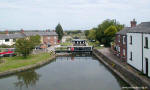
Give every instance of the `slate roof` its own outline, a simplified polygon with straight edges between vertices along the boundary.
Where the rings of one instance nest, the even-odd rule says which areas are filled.
[[[38,35],[42,36],[49,35],[57,36],[57,33],[52,31],[50,32],[44,32],[40,31],[42,32],[25,32],[23,33],[27,36],[33,36]]]
[[[15,33],[17,34],[0,34],[0,39],[10,39],[19,38],[23,38],[24,36],[24,35],[20,33]]]
[[[143,22],[135,27],[131,28],[129,32],[134,33],[132,32],[137,33],[150,33],[150,22]]]
[[[124,28],[120,31],[115,34],[124,35],[125,35],[129,32],[131,27],[126,27]]]
[[[42,32],[26,32],[22,33],[8,34],[0,34],[0,39],[10,39],[19,38],[23,38],[27,36],[33,36],[38,35],[42,36],[49,35],[57,36],[57,33],[55,32],[50,31],[52,32],[44,32],[40,31]]]

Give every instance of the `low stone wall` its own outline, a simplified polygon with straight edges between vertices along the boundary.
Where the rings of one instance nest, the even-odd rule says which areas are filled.
[[[119,63],[114,62],[108,58],[109,57],[104,55],[96,49],[94,49],[93,52],[94,55],[103,63],[112,71],[117,75],[131,86],[135,87],[139,86],[137,87],[147,87],[148,89],[149,90],[150,90],[150,83],[148,81],[144,80],[143,79],[143,78],[137,75],[133,72],[132,72],[122,65],[118,64]]]
[[[47,60],[39,62],[36,64],[31,65],[22,67],[20,68],[9,70],[4,72],[0,72],[0,77],[9,75],[14,74],[16,73],[25,71],[31,69],[39,67],[49,63],[49,62],[55,58],[56,58],[56,55],[53,56]]]

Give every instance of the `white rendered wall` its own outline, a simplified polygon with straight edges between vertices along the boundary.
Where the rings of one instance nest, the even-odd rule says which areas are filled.
[[[150,34],[143,34],[143,72],[146,74],[146,65],[145,58],[148,58],[148,66],[149,72],[148,70],[148,75],[150,78]],[[145,44],[145,37],[148,37],[148,49],[146,48],[144,48]]]
[[[127,33],[127,63],[129,64],[140,71],[142,71],[142,34],[140,33]],[[132,62],[130,59],[130,52],[132,52]],[[130,44],[130,36],[132,36],[132,44]]]
[[[7,41],[6,43],[4,38],[3,40],[0,40],[0,45],[4,44],[7,45],[12,45],[16,43],[12,41],[14,40],[13,39],[9,39],[8,43]]]

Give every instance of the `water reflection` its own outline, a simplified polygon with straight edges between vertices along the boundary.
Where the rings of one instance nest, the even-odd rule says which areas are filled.
[[[116,76],[100,62],[96,58],[89,55],[81,55],[79,54],[78,56],[58,57],[50,62],[49,64],[45,65],[42,67],[37,68],[34,70],[30,70],[25,72],[21,72],[17,74],[8,76],[6,77],[0,78],[0,90],[121,90],[122,82],[122,80],[121,80]]]
[[[27,88],[31,86],[37,85],[35,84],[38,82],[41,75],[39,75],[39,74],[34,71],[36,70],[30,70],[28,71],[16,74],[18,81],[14,83],[16,87],[20,88],[20,90],[21,90],[24,85],[26,88]]]

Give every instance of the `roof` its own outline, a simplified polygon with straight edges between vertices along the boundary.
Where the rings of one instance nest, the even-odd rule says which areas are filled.
[[[131,28],[129,32],[142,33],[150,33],[150,22],[142,22],[142,23],[138,25],[135,27]]]
[[[129,32],[131,27],[126,27],[124,28],[120,31],[115,34],[125,35]]]
[[[57,36],[58,34],[55,32],[50,31],[52,32],[44,32],[40,31],[42,32],[26,32],[22,33],[8,34],[0,34],[0,39],[9,39],[20,38],[24,38],[26,36],[33,36],[38,35],[42,36],[49,35]]]
[[[16,33],[14,34],[0,34],[0,39],[10,39],[19,38],[23,38],[24,36],[24,35],[20,33]]]
[[[45,32],[39,31],[41,32],[25,32],[23,33],[27,36],[31,36],[40,35],[40,36],[51,35],[57,36],[57,33],[52,31],[50,32]]]

